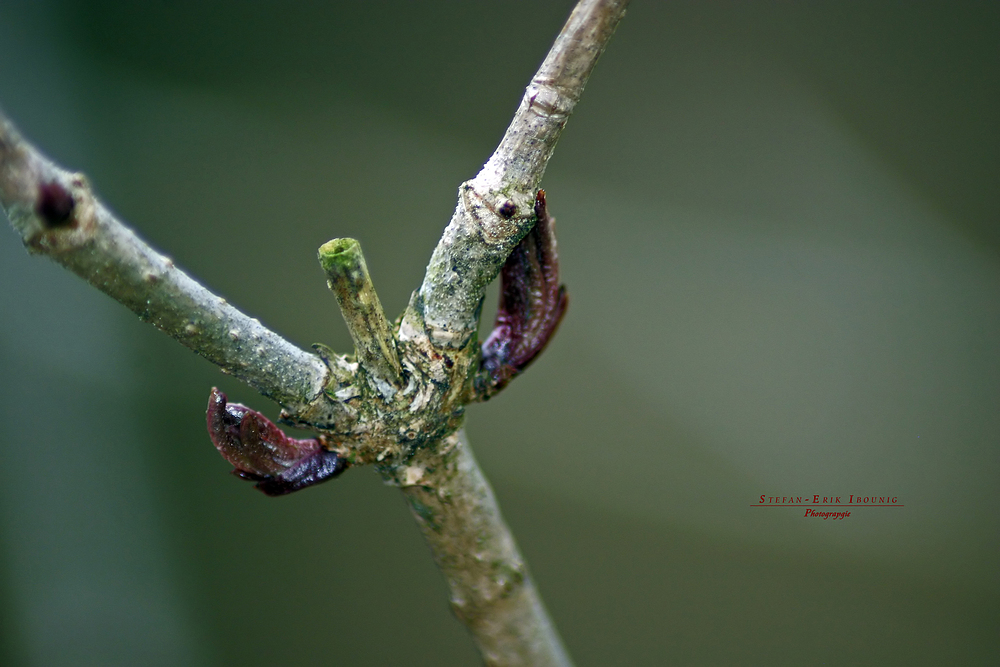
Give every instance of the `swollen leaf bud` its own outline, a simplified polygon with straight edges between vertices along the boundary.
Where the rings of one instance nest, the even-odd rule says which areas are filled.
[[[553,219],[548,215],[544,190],[538,190],[534,207],[537,223],[514,249],[501,270],[501,296],[493,330],[482,346],[480,373],[474,382],[479,399],[484,400],[498,392],[515,376],[521,372],[540,354],[556,331],[568,305],[568,297],[565,287],[559,283],[557,250]]]
[[[234,466],[233,474],[245,479],[257,482],[256,487],[269,496],[283,495],[321,482],[339,475],[347,466],[347,462],[335,452],[326,450],[318,439],[296,439],[288,437],[282,430],[260,413],[240,404],[229,404],[225,394],[213,387],[210,396],[207,413],[207,426],[212,442],[223,457]]]

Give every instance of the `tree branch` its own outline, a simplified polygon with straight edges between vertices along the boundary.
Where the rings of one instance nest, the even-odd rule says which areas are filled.
[[[491,395],[532,360],[554,331],[567,302],[558,281],[554,234],[539,184],[556,143],[596,63],[624,12],[627,0],[581,0],[530,85],[499,147],[477,176],[460,187],[458,206],[433,254],[420,289],[414,293],[396,332],[389,329],[356,241],[340,239],[324,245],[319,254],[355,342],[357,359],[346,358],[318,345],[319,356],[302,351],[215,296],[146,245],[96,200],[82,175],[64,172],[39,154],[0,115],[0,201],[29,251],[47,255],[136,312],[142,318],[286,407],[283,416],[321,434],[314,440],[292,440],[253,409],[227,402],[224,395],[213,389],[206,422],[214,443],[241,475],[269,494],[287,493],[337,475],[348,465],[374,464],[385,480],[401,488],[450,587],[453,610],[471,632],[488,665],[570,666],[570,661],[545,610],[522,557],[462,431],[465,403]],[[517,283],[508,289],[504,325],[488,348],[494,373],[487,389],[474,386],[482,355],[476,336],[483,292],[538,220],[542,225],[503,275]]]
[[[491,488],[474,458],[464,431],[460,430],[442,441],[436,451],[420,453],[406,469],[409,476],[401,485],[413,513],[449,585],[453,612],[469,629],[487,665],[526,665],[570,667],[572,663],[545,609],[511,533],[503,519]]]
[[[173,261],[150,248],[95,198],[84,176],[61,170],[21,137],[5,117],[0,114],[0,202],[29,252],[44,254],[135,312],[142,319],[292,411],[301,411],[321,393],[330,372],[319,356],[303,351],[243,313],[175,267]]]
[[[510,252],[534,224],[533,202],[548,161],[597,61],[625,12],[629,0],[580,0],[526,91],[512,122],[495,152],[477,176],[460,186],[458,206],[430,261],[420,292],[431,337],[436,344],[459,347],[476,331],[478,307],[487,286],[496,276]]]

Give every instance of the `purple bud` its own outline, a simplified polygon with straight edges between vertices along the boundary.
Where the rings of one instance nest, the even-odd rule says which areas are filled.
[[[282,430],[260,413],[240,404],[229,404],[224,393],[213,387],[207,409],[207,426],[212,442],[223,457],[235,467],[232,473],[244,479],[257,482],[256,487],[270,496],[283,495],[324,481],[340,474],[347,466],[346,461],[333,452],[325,449],[318,439],[299,440],[288,437]]]
[[[536,224],[514,249],[501,271],[501,296],[493,331],[483,344],[480,375],[476,379],[477,394],[484,400],[501,390],[511,379],[522,371],[540,354],[554,334],[568,305],[568,296],[564,286],[559,284],[557,251],[553,219],[548,216],[544,190],[538,190],[534,210],[537,219]]]

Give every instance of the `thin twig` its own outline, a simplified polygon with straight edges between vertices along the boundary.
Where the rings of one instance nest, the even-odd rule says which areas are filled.
[[[479,307],[487,284],[496,277],[510,253],[535,222],[536,191],[557,140],[583,90],[593,68],[624,13],[629,0],[583,0],[577,5],[528,89],[517,112],[499,147],[476,178],[460,186],[458,206],[433,254],[420,289],[405,312],[398,336],[402,346],[428,344],[439,356],[460,358],[477,332]],[[395,471],[395,479],[407,494],[414,514],[450,586],[454,612],[469,627],[488,665],[568,665],[572,664],[542,603],[518,548],[496,505],[491,488],[473,458],[462,431],[419,453],[413,462]]]
[[[497,149],[478,175],[460,187],[457,208],[429,263],[420,291],[426,320],[433,341],[440,345],[459,347],[476,331],[478,307],[486,287],[495,277],[512,249],[533,225],[533,201],[549,159],[597,61],[625,12],[629,0],[582,0],[576,7],[526,91],[514,118]]]
[[[61,170],[21,137],[7,119],[0,114],[0,202],[29,252],[44,254],[134,311],[141,318],[295,413],[301,410],[321,393],[330,370],[317,355],[303,351],[243,313],[175,267],[173,261],[150,248],[95,198],[84,176]]]

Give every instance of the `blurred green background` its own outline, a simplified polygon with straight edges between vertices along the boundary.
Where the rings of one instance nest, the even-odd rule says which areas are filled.
[[[556,339],[531,370],[490,403],[468,410],[469,435],[564,639],[579,664],[998,664],[1000,660],[1000,212],[1000,6],[996,3],[673,3],[636,0],[592,78],[545,177],[572,305]],[[477,172],[498,141],[526,85],[570,9],[571,2],[161,2],[0,2],[0,104],[28,137],[58,162],[87,173],[103,199],[146,238],[230,301],[303,347],[318,341],[348,352],[349,338],[315,258],[316,247],[335,236],[358,237],[387,312],[400,313],[455,205],[457,185]],[[269,500],[232,476],[207,439],[203,414],[211,385],[276,417],[277,409],[49,261],[29,258],[10,229],[0,230],[0,454],[0,665],[473,665],[479,658],[446,604],[446,589],[400,496],[366,468],[286,499]],[[798,508],[752,508],[760,495],[897,495],[903,508],[861,508],[841,522],[803,518]]]

